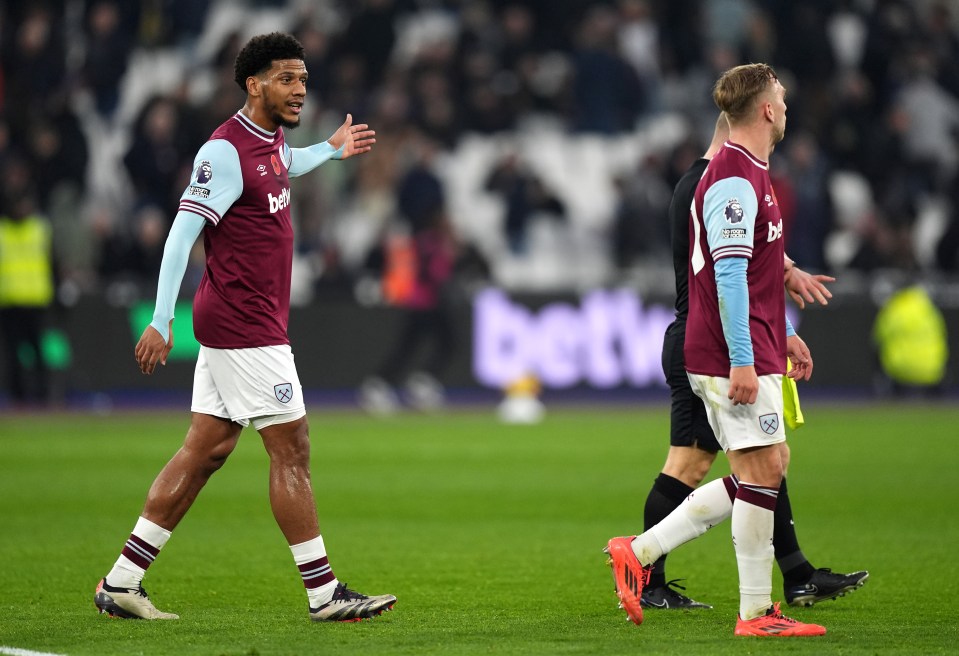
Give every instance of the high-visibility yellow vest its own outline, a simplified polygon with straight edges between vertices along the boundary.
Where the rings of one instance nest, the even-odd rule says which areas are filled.
[[[937,385],[943,378],[948,358],[947,333],[943,315],[921,287],[915,286],[901,290],[893,295],[879,312],[874,327],[874,338],[878,347],[881,366],[890,378],[902,384],[924,386]]]
[[[6,217],[0,218],[0,307],[43,307],[49,305],[54,296],[51,261],[51,240],[50,229],[46,221],[36,216],[29,216],[17,221]]]

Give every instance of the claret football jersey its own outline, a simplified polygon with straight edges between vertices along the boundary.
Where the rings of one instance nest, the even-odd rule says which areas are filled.
[[[689,311],[684,352],[687,371],[699,374],[728,377],[730,367],[729,349],[724,336],[715,278],[715,262],[725,257],[742,257],[748,259],[747,278],[749,298],[749,328],[757,375],[785,373],[786,349],[785,304],[783,286],[784,252],[781,213],[768,175],[768,164],[735,143],[726,142],[707,167],[697,187],[690,220]]]
[[[194,329],[197,340],[203,345],[214,348],[243,348],[285,344],[289,342],[287,335],[294,235],[290,211],[290,188],[288,171],[291,155],[280,127],[274,132],[265,131],[238,112],[221,125],[197,153],[191,180],[180,200],[179,210],[197,214],[207,221],[203,232],[206,257],[205,270],[194,300]]]

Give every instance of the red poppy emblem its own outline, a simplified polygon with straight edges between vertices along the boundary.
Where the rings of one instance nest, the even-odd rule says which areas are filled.
[[[271,161],[273,169],[276,175],[280,175],[281,171],[279,162],[275,154],[271,156]]]

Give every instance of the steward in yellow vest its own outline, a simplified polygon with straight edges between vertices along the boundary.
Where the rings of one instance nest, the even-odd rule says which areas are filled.
[[[47,370],[41,348],[44,313],[53,300],[54,292],[51,257],[51,230],[46,220],[32,211],[32,203],[24,198],[14,204],[9,215],[0,216],[0,333],[3,339],[3,357],[7,370],[7,390],[15,404],[33,400],[44,402],[48,400]],[[28,385],[31,378],[34,384]]]
[[[5,216],[0,218],[0,308],[11,307],[48,307],[53,298],[50,227],[46,220],[34,214],[15,219]]]
[[[921,286],[913,286],[898,291],[889,299],[879,312],[874,325],[874,339],[878,348],[881,366],[890,379],[900,384],[912,386],[936,386],[943,380],[948,356],[948,350],[945,321],[942,314]]]

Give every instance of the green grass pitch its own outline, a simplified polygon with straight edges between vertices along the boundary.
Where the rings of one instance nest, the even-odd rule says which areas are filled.
[[[668,409],[664,406],[554,409],[538,426],[501,426],[489,410],[457,411],[438,416],[405,415],[383,421],[347,412],[311,412],[313,471],[322,529],[336,576],[361,592],[393,592],[399,600],[393,612],[358,624],[314,624],[308,621],[306,598],[289,551],[271,517],[267,497],[267,460],[257,434],[249,428],[226,466],[211,481],[150,570],[145,583],[158,607],[181,614],[180,622],[120,621],[97,615],[91,599],[98,579],[109,569],[139,514],[148,485],[182,441],[188,419],[187,412],[0,416],[0,650],[21,649],[70,655],[467,654],[955,654],[959,640],[956,606],[959,584],[959,473],[959,408],[951,404],[837,405],[806,401],[807,426],[790,437],[793,453],[789,482],[800,542],[813,564],[841,570],[870,569],[870,582],[855,594],[808,609],[790,609],[792,617],[827,625],[826,637],[788,640],[734,638],[738,580],[727,523],[670,556],[669,578],[685,578],[690,596],[716,605],[714,610],[694,612],[650,611],[640,628],[624,621],[601,550],[609,537],[642,531],[642,505],[667,449]],[[774,597],[782,599],[779,569],[774,571]],[[727,472],[721,457],[713,473]]]

